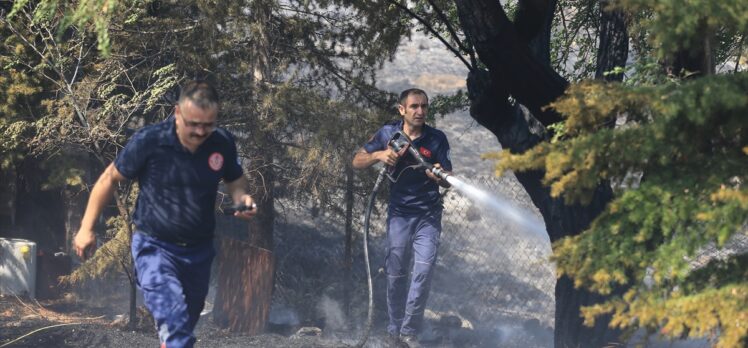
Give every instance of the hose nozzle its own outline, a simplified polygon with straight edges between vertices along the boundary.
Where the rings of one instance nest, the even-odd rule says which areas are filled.
[[[437,176],[443,180],[447,180],[447,179],[450,175],[449,173],[444,170],[445,169],[433,167],[433,165],[431,165],[429,169],[431,170],[433,174]]]
[[[407,150],[418,162],[420,166],[427,170],[431,170],[432,173],[444,180],[446,180],[449,175],[446,171],[441,168],[435,168],[431,163],[427,162],[419,152],[413,145],[411,140],[403,131],[397,131],[392,137],[389,143],[393,150],[399,153],[403,148],[407,146]]]

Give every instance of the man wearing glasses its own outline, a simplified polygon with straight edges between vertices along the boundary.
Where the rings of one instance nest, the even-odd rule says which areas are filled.
[[[247,182],[237,158],[237,148],[229,131],[215,127],[220,103],[215,88],[203,81],[190,81],[183,86],[173,116],[162,122],[145,127],[137,132],[102,174],[92,189],[80,229],[74,238],[74,247],[79,257],[85,258],[95,244],[94,223],[112,196],[118,182],[135,179],[139,184],[139,193],[133,217],[136,230],[132,238],[132,251],[138,284],[143,293],[145,303],[155,319],[162,347],[193,347],[195,340],[193,330],[199,318],[208,290],[211,264],[215,254],[212,242],[215,219],[214,208],[219,181],[223,181],[235,204],[253,207],[253,198],[246,193]],[[234,213],[237,218],[250,219],[256,212],[256,208]]]

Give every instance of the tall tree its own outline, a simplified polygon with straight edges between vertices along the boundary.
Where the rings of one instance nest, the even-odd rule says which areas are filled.
[[[543,170],[543,183],[550,185],[551,196],[585,204],[595,201],[601,182],[614,181],[619,183],[611,201],[582,233],[556,242],[554,251],[559,273],[575,285],[607,297],[605,302],[583,308],[582,313],[588,325],[598,324],[601,315],[612,315],[611,326],[623,329],[643,328],[673,337],[716,337],[717,345],[726,347],[743,346],[748,342],[748,330],[741,324],[748,311],[746,299],[745,248],[739,248],[740,241],[745,239],[745,225],[748,220],[745,188],[737,183],[745,181],[747,133],[744,117],[748,103],[746,73],[710,77],[719,56],[728,57],[733,44],[715,45],[715,32],[730,33],[728,42],[741,41],[748,28],[748,6],[740,2],[690,2],[654,1],[618,1],[613,11],[620,11],[630,18],[647,18],[638,23],[638,36],[648,36],[650,51],[641,50],[639,60],[658,60],[654,73],[667,72],[670,79],[655,76],[641,77],[653,73],[643,63],[627,85],[584,82],[571,86],[563,98],[550,105],[565,116],[563,131],[556,141],[539,144],[521,155],[504,155],[499,169]],[[724,259],[701,254],[704,249],[729,247],[731,242],[739,244],[737,248],[727,248]],[[626,119],[626,126],[612,129],[609,121]],[[640,183],[637,173],[645,175]]]
[[[562,120],[555,110],[543,108],[563,94],[568,85],[567,81],[536,57],[530,49],[529,43],[547,22],[531,16],[518,16],[515,22],[510,21],[500,4],[492,1],[466,1],[455,1],[461,25],[468,40],[473,44],[478,55],[488,71],[473,70],[468,78],[468,90],[471,102],[471,116],[496,135],[503,148],[512,152],[521,152],[545,141],[548,133],[544,129]],[[605,185],[600,185],[588,204],[566,204],[563,199],[554,198],[548,188],[543,185],[544,172],[540,170],[516,172],[519,181],[524,187],[544,218],[551,241],[556,242],[564,237],[580,233],[602,210],[611,197],[611,190]],[[556,284],[556,303],[554,341],[556,346],[601,346],[617,339],[614,332],[609,332],[604,322],[591,329],[583,327],[579,307],[599,302],[600,298],[588,292],[575,289],[569,277],[561,277]],[[520,7],[535,8],[534,12],[543,14],[552,13],[553,2],[520,2]],[[517,101],[511,102],[510,95]]]
[[[249,240],[271,251],[276,197],[313,198],[342,215],[346,214],[339,199],[345,186],[344,173],[348,155],[364,138],[362,122],[380,124],[387,114],[381,109],[394,98],[373,88],[376,70],[386,58],[391,57],[407,27],[397,22],[397,12],[385,5],[364,1],[230,1],[217,8],[213,2],[123,1],[59,3],[55,1],[18,1],[13,4],[9,19],[47,28],[43,38],[65,43],[64,38],[79,37],[82,44],[69,43],[68,51],[40,50],[40,57],[49,52],[60,57],[82,57],[64,52],[83,53],[83,63],[69,63],[54,77],[64,82],[66,99],[54,100],[50,94],[44,99],[66,108],[64,113],[50,114],[48,120],[75,130],[61,145],[69,148],[71,142],[84,141],[107,163],[127,137],[125,131],[165,118],[170,110],[152,108],[175,98],[174,85],[182,78],[208,78],[216,82],[223,95],[221,122],[237,134],[244,163],[260,201],[261,212],[249,232]],[[90,134],[110,136],[112,146],[103,147],[100,140],[88,138]],[[38,40],[15,32],[12,39],[27,38],[27,47],[33,47]],[[106,118],[113,108],[122,111],[123,118]],[[10,59],[15,65],[25,61],[8,49]],[[272,284],[272,267],[261,273]],[[108,121],[97,128],[90,127],[94,121]],[[63,122],[72,117],[81,122],[70,124]],[[47,154],[43,148],[36,148],[39,153]],[[267,293],[261,300],[270,301]],[[112,16],[123,12],[127,16]]]

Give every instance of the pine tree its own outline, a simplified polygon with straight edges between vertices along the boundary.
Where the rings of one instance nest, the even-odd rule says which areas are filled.
[[[612,314],[611,325],[621,328],[644,328],[672,337],[712,337],[720,347],[744,346],[748,341],[748,330],[743,323],[748,317],[747,250],[733,245],[745,242],[748,219],[748,192],[743,184],[748,174],[748,126],[745,116],[748,111],[748,76],[745,72],[711,75],[715,65],[724,62],[736,45],[742,49],[748,28],[748,5],[738,1],[716,2],[632,1],[617,4],[632,18],[641,18],[636,29],[647,34],[652,55],[638,57],[660,62],[661,71],[628,71],[638,76],[625,83],[580,82],[571,86],[551,107],[564,116],[563,127],[559,127],[554,141],[541,143],[521,154],[502,154],[497,170],[544,170],[543,182],[550,186],[552,196],[561,197],[570,202],[589,203],[600,182],[615,182],[614,198],[583,233],[556,241],[554,248],[554,258],[560,275],[570,276],[576,285],[610,297],[606,301],[583,309],[586,323],[592,325],[602,314]],[[721,257],[704,257],[704,250],[721,249]],[[615,288],[626,287],[624,294],[615,294]],[[610,127],[615,120],[622,126]]]

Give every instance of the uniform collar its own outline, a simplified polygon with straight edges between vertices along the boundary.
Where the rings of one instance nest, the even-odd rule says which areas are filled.
[[[420,137],[416,139],[411,140],[413,141],[419,141],[419,142],[426,138],[429,134],[431,134],[432,127],[431,127],[424,123],[424,124],[422,128],[422,132]],[[404,120],[401,119],[394,124],[396,128],[402,131],[404,131]]]
[[[158,131],[157,141],[160,146],[171,146],[177,149],[182,149],[183,147],[179,141],[176,133],[175,116],[172,114],[166,119],[155,125]]]

